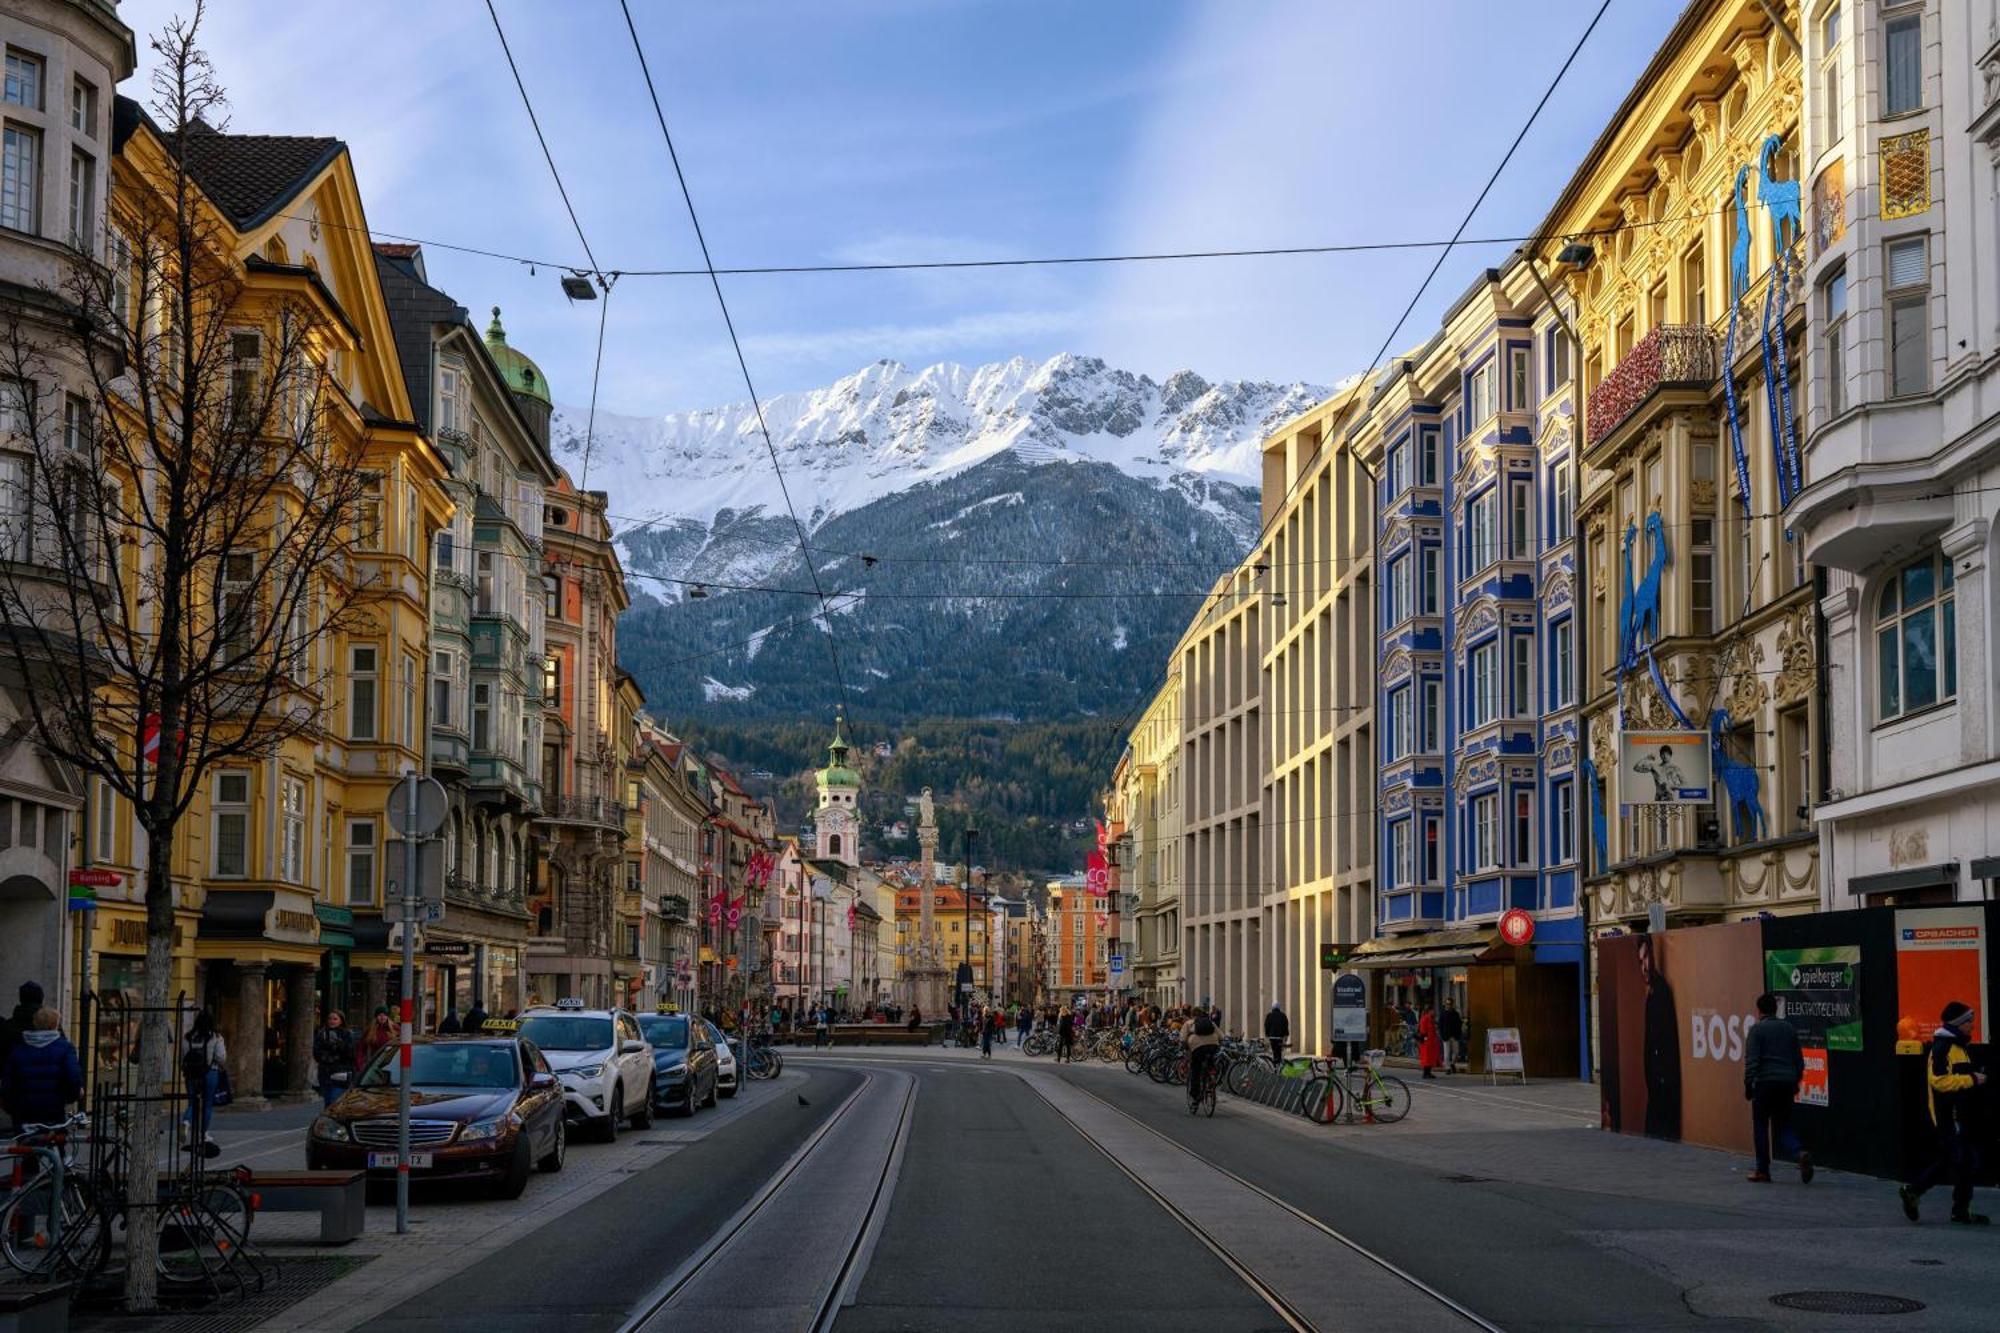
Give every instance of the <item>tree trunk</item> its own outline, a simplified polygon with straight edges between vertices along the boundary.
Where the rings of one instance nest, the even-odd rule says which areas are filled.
[[[168,1015],[173,968],[174,907],[170,873],[173,833],[170,828],[156,832],[148,829],[147,904],[147,949],[135,1090],[139,1098],[131,1107],[126,1208],[126,1263],[124,1293],[127,1312],[149,1312],[157,1308],[158,1177],[163,1136],[173,1130],[167,1119],[172,1107],[165,1099],[173,1088],[174,1055],[178,1037]]]

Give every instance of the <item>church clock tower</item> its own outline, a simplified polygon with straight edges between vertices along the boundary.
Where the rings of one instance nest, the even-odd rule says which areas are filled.
[[[847,764],[850,748],[844,734],[844,717],[837,713],[835,734],[828,747],[829,764],[817,772],[816,854],[818,858],[854,867],[860,865],[860,833],[858,801],[861,784],[860,775]]]

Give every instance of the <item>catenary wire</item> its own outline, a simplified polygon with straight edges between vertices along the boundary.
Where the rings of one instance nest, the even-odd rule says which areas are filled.
[[[578,239],[589,262],[589,271],[595,274],[602,272],[586,236],[558,169],[508,42],[493,0],[486,0],[486,8],[534,132]]]
[[[774,441],[768,427],[740,341],[665,117],[663,107],[627,0],[619,2],[676,179],[703,258],[704,266],[724,321],[738,365],[753,407],[779,486],[798,539],[801,555],[820,601],[823,616],[829,616],[828,603],[812,554],[807,534],[794,506]],[[842,713],[849,701],[836,634],[830,618],[826,621],[828,645]]]

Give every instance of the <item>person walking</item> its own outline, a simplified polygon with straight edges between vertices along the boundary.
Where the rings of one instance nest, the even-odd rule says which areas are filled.
[[[1443,1057],[1442,1045],[1435,1008],[1426,1008],[1418,1021],[1417,1030],[1419,1041],[1419,1060],[1423,1079],[1434,1079],[1436,1068],[1442,1063]]]
[[[37,1018],[43,1006],[44,992],[40,984],[32,980],[21,983],[18,991],[19,1002],[12,1012],[0,1025],[0,1070],[4,1068],[13,1051],[22,1044],[27,1033],[34,1031]]]
[[[1033,1010],[1028,1006],[1024,1005],[1020,1007],[1017,1021],[1018,1041],[1020,1045],[1024,1047],[1031,1033],[1033,1025]]]
[[[340,1010],[329,1010],[326,1023],[314,1037],[313,1053],[323,1105],[329,1106],[347,1089],[355,1069],[355,1036],[345,1024],[344,1016]]]
[[[384,1006],[378,1006],[372,1017],[370,1026],[360,1042],[356,1058],[357,1069],[365,1067],[378,1051],[396,1042],[397,1033],[391,1021],[388,1009]]]
[[[62,1034],[60,1015],[52,1007],[38,1009],[0,1066],[0,1097],[16,1128],[32,1124],[57,1124],[65,1118],[67,1107],[83,1096],[83,1075],[75,1047]]]
[[[1463,1016],[1457,1009],[1453,1000],[1447,998],[1439,1018],[1439,1032],[1442,1041],[1445,1067],[1448,1073],[1455,1073],[1459,1064],[1466,1063],[1464,1043],[1465,1029]]]
[[[981,1059],[990,1059],[995,1038],[1001,1026],[1001,1020],[997,1013],[989,1011],[981,1021]]]
[[[1270,1043],[1273,1063],[1283,1065],[1283,1051],[1290,1034],[1289,1020],[1278,1001],[1274,1000],[1264,1019],[1264,1036]]]
[[[488,1019],[488,1013],[476,997],[462,1019],[462,1030],[468,1034],[476,1034],[482,1031]]]
[[[1755,1002],[1759,1017],[1746,1035],[1744,1050],[1744,1084],[1746,1100],[1751,1103],[1756,1167],[1747,1179],[1754,1183],[1769,1183],[1773,1147],[1781,1157],[1795,1157],[1801,1183],[1810,1183],[1814,1174],[1813,1162],[1791,1127],[1791,1113],[1804,1072],[1803,1055],[1796,1030],[1789,1022],[1776,1016],[1777,999],[1768,992],[1759,995]]]
[[[830,1045],[830,1024],[829,1015],[826,1007],[822,1005],[816,1009],[814,1014],[815,1028],[815,1049]]]
[[[1906,1217],[1913,1222],[1919,1221],[1919,1199],[1948,1172],[1952,1186],[1951,1222],[1963,1225],[1988,1225],[1990,1218],[1969,1209],[1980,1158],[1975,1145],[1977,1110],[1974,1098],[1988,1076],[1974,1067],[1968,1046],[1975,1010],[1955,1000],[1944,1007],[1926,1059],[1929,1108],[1935,1137],[1935,1157],[1899,1194]]]
[[[209,1140],[208,1131],[211,1115],[220,1097],[226,1070],[227,1049],[223,1038],[214,1028],[212,1017],[206,1009],[196,1011],[182,1042],[181,1069],[189,1100],[183,1120],[189,1127],[189,1152],[201,1152]]]
[[[1075,1019],[1072,1011],[1065,1009],[1057,1020],[1057,1045],[1056,1058],[1058,1062],[1071,1060],[1073,1054],[1075,1027]]]

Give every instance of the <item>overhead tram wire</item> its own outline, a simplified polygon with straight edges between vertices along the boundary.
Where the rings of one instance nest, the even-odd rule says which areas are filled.
[[[821,583],[804,526],[800,521],[737,333],[673,140],[628,0],[619,0],[620,6],[680,191],[701,252],[704,266],[720,310],[784,500],[796,534],[803,559],[820,602],[841,709],[845,711],[849,698],[827,596]]]
[[[598,264],[556,163],[492,0],[486,0],[486,8],[535,135],[576,235],[589,263],[587,271],[601,289],[600,317],[591,382],[590,403],[579,489],[586,490],[594,436],[594,420],[601,375],[601,368],[610,293],[621,274],[614,270],[608,271]],[[573,266],[551,264],[582,276]],[[446,247],[465,251],[469,247]],[[532,270],[535,261],[528,261]]]
[[[1365,391],[1385,355],[1472,221],[1608,10],[1611,0],[1603,0],[1542,94],[1454,232],[1364,372],[1354,383],[1354,392]],[[1302,467],[1296,470],[1278,504],[1272,506],[1250,549],[1253,553],[1261,546],[1301,480],[1311,472],[1327,443],[1323,435]],[[1123,734],[1172,671],[1171,659],[1125,713],[1110,745],[1093,767],[1104,769],[1104,760],[1124,744]],[[1218,575],[1218,585],[1228,576]],[[1207,612],[1206,604],[1197,616]]]

